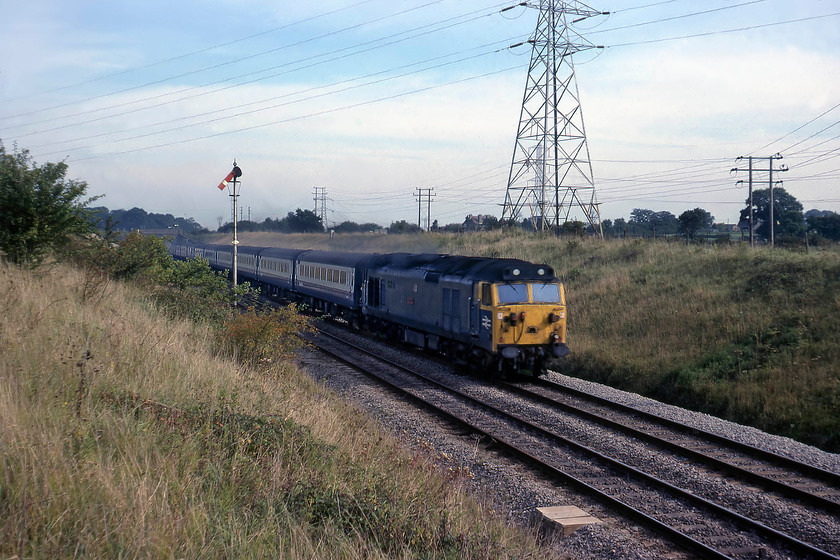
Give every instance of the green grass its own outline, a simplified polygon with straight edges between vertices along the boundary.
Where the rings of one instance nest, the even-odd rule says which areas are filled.
[[[215,557],[322,558],[536,558],[545,556],[534,535],[508,526],[464,491],[464,477],[440,474],[432,461],[406,453],[370,419],[287,363],[256,370],[228,359],[216,333],[205,326],[165,318],[142,289],[120,282],[102,282],[93,298],[82,271],[61,265],[30,272],[0,264],[0,505],[0,557],[199,558]]]

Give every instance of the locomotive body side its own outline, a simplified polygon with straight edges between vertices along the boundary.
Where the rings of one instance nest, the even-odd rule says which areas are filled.
[[[364,311],[370,322],[388,330],[393,337],[417,346],[445,352],[454,341],[470,344],[465,326],[469,320],[468,303],[470,282],[456,276],[441,278],[441,274],[424,268],[441,259],[441,255],[421,254],[415,255],[397,254],[367,271],[367,287]]]

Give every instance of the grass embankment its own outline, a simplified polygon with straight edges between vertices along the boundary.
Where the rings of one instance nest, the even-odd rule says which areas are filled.
[[[837,248],[797,251],[730,245],[693,244],[646,240],[599,240],[494,232],[485,234],[404,236],[346,235],[331,240],[325,235],[280,236],[275,234],[247,234],[261,237],[246,241],[251,244],[379,251],[426,251],[527,259],[551,264],[566,285],[569,314],[568,338],[573,355],[559,367],[564,373],[607,384],[803,441],[834,452],[840,452],[840,252]]]
[[[218,334],[206,327],[165,319],[138,287],[116,282],[104,283],[94,293],[80,271],[63,266],[31,272],[0,264],[0,557],[133,557],[158,558],[251,557],[288,558],[447,558],[542,557],[532,537],[505,526],[461,491],[462,477],[451,481],[436,474],[429,461],[406,455],[366,417],[288,365],[274,365],[269,371],[250,369],[220,355]]]

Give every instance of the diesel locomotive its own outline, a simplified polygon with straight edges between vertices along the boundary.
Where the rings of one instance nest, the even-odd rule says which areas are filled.
[[[526,372],[536,376],[543,374],[548,359],[565,357],[570,351],[566,344],[566,310],[564,289],[551,267],[516,259],[488,258],[433,254],[391,253],[386,254],[239,246],[237,262],[238,274],[270,296],[302,302],[317,311],[344,319],[352,324],[419,347],[442,353],[456,362],[485,370],[491,369],[504,376]],[[195,243],[180,235],[169,243],[169,251],[177,259],[205,258],[213,269],[232,270],[232,246]]]

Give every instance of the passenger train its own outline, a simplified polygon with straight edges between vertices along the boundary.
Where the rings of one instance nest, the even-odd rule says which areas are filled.
[[[237,262],[238,276],[258,287],[269,296],[301,302],[316,310],[418,347],[442,353],[457,362],[485,370],[490,369],[503,376],[525,372],[537,376],[543,373],[549,358],[561,358],[571,353],[566,344],[566,309],[564,288],[550,266],[535,264],[522,260],[431,254],[392,253],[386,254],[239,246]],[[206,259],[211,267],[218,270],[232,270],[233,246],[195,243],[182,236],[168,242],[170,253],[177,259]]]

